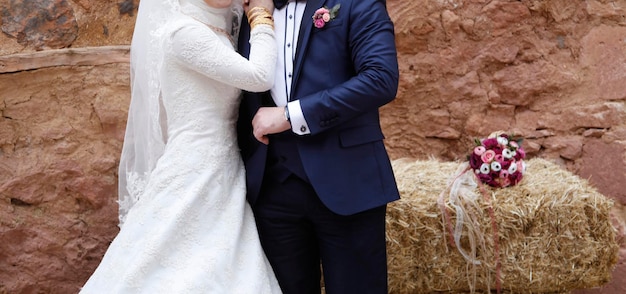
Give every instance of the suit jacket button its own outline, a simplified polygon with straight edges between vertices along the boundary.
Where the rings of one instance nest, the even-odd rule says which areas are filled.
[[[306,130],[306,126],[301,126],[300,130],[301,132],[305,132]]]

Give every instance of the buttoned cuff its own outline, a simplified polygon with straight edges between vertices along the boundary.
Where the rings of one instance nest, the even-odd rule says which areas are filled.
[[[297,101],[292,101],[287,104],[288,110],[289,110],[290,120],[293,132],[299,135],[303,135],[310,134],[310,131],[307,123],[304,117],[299,100],[295,100]]]

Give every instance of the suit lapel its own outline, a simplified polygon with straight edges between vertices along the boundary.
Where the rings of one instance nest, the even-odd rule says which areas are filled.
[[[292,82],[292,93],[294,93],[294,88],[298,81],[303,64],[303,59],[308,49],[308,43],[313,28],[312,17],[315,11],[323,6],[325,0],[308,0],[306,6],[302,19],[297,46],[296,53],[296,57],[294,61],[294,78]]]

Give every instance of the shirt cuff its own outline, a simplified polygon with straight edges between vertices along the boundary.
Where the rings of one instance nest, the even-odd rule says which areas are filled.
[[[307,123],[304,117],[299,100],[295,100],[297,101],[292,101],[287,104],[288,110],[289,110],[290,120],[293,132],[299,135],[303,135],[310,134],[310,131]]]

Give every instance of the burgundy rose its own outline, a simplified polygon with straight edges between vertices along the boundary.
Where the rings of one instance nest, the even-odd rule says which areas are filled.
[[[482,164],[481,157],[475,153],[471,153],[473,154],[469,156],[469,162],[470,166],[474,169],[480,169],[480,167]]]
[[[508,169],[510,166],[512,162],[511,160],[502,160],[504,161],[500,161],[500,163],[502,167],[502,169]]]
[[[493,180],[492,176],[489,174],[484,174],[480,173],[476,175],[480,180],[481,182],[486,183],[487,183]]]
[[[523,176],[521,172],[518,171],[510,175],[509,178],[512,184],[514,185],[518,184],[521,180]]]
[[[487,138],[482,141],[483,146],[488,150],[493,149],[498,146],[498,142],[496,138]]]

